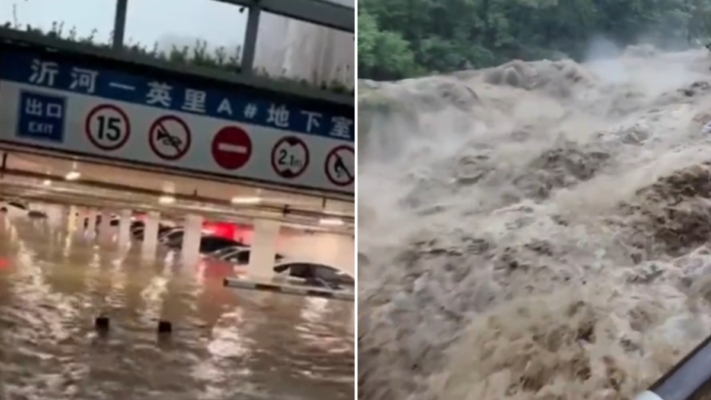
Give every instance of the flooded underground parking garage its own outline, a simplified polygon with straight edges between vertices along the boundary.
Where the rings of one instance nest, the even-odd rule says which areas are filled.
[[[171,260],[166,249],[158,249],[157,258],[145,260],[136,246],[121,250],[114,244],[98,245],[92,236],[81,231],[66,233],[49,226],[46,220],[0,218],[0,372],[3,376],[2,399],[52,398],[57,399],[183,398],[188,399],[244,398],[322,398],[347,399],[352,397],[353,345],[349,304],[318,299],[263,293],[241,293],[222,287],[222,278],[233,272],[221,266],[189,268]],[[168,338],[157,335],[158,320],[170,321],[174,329]],[[96,331],[95,319],[102,315],[111,321],[106,336]]]
[[[111,400],[354,399],[354,114],[353,67],[354,27],[354,9],[321,2],[272,1],[267,8],[257,2],[185,1],[181,5],[106,0],[100,10],[90,10],[98,1],[39,5],[33,0],[0,4],[0,18],[13,21],[0,28],[0,400]],[[195,39],[196,46],[170,43],[149,54],[142,47],[166,36]],[[80,13],[91,14],[90,28],[71,19]],[[283,37],[289,36],[288,57],[271,57],[284,46]],[[287,63],[296,76],[281,76]],[[49,26],[37,20],[46,17],[57,22]],[[165,4],[169,13],[150,10]]]

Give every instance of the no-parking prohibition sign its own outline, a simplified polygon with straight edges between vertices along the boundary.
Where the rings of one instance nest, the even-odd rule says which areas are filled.
[[[324,169],[326,176],[331,183],[340,187],[347,186],[353,183],[355,180],[354,165],[355,167],[355,156],[353,147],[345,145],[341,145],[334,148],[330,151],[326,157]]]
[[[295,136],[286,136],[277,141],[273,147],[271,154],[271,164],[274,171],[280,176],[287,179],[293,179],[298,177],[304,173],[309,165],[310,157],[308,148],[304,141]]]
[[[85,121],[85,132],[90,142],[99,149],[107,151],[114,151],[124,146],[130,137],[131,129],[129,120],[125,112],[118,107],[110,104],[102,104],[93,108],[88,114]]]
[[[247,132],[240,128],[235,126],[229,126],[221,129],[217,132],[212,141],[211,152],[216,163],[221,167],[228,170],[235,170],[240,168],[246,164],[250,160],[252,152],[252,142]]]
[[[175,116],[169,115],[158,118],[150,127],[148,138],[150,146],[155,155],[162,159],[169,161],[174,161],[183,157],[189,149],[191,144],[191,133],[186,123],[181,119]]]

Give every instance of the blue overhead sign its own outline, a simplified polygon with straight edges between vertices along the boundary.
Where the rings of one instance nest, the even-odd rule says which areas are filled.
[[[119,62],[107,62],[97,57],[79,57],[75,54],[55,52],[0,43],[0,141],[141,166],[162,168],[168,172],[187,172],[348,194],[353,194],[355,185],[352,179],[334,180],[333,176],[355,176],[354,129],[354,108],[350,105],[339,104],[233,83],[221,85],[212,80]],[[293,160],[286,166],[282,160]]]
[[[228,92],[223,90],[201,87],[190,87],[173,79],[155,79],[133,75],[119,71],[45,58],[38,58],[36,54],[24,51],[8,51],[1,54],[0,71],[1,79],[30,85],[67,91],[147,106],[245,123],[306,134],[320,136],[349,141],[354,141],[354,122],[352,114],[338,113],[328,110],[314,109],[293,100],[281,101],[272,94],[255,95],[258,91],[250,90],[248,94],[243,94],[238,90]]]

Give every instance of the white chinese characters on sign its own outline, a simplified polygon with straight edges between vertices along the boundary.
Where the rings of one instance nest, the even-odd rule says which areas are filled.
[[[84,89],[87,93],[92,94],[95,92],[96,84],[96,79],[98,75],[97,71],[74,67],[71,74],[72,82],[69,89],[75,90],[80,88]]]
[[[292,111],[303,116],[299,121],[299,129],[311,134],[327,133],[330,137],[352,140],[354,120],[340,116],[332,117],[326,116],[318,112],[295,109],[291,110],[284,104],[274,103],[261,105],[259,102],[235,103],[225,96],[219,104],[208,104],[208,92],[202,90],[175,88],[164,81],[153,81],[148,83],[144,104],[166,108],[179,106],[182,111],[205,114],[209,111],[224,116],[233,117],[232,105],[242,108],[235,110],[238,119],[241,110],[242,118],[282,129],[292,129],[291,123]],[[84,68],[72,67],[68,89],[90,94],[94,94],[105,85],[111,88],[126,90],[137,90],[134,86],[126,85],[121,82],[99,81],[99,71]],[[32,84],[53,87],[57,84],[64,84],[64,71],[61,76],[58,62],[33,59],[31,65],[31,74],[28,81]],[[173,90],[184,90],[183,96],[178,95],[177,104],[173,103]],[[28,109],[38,113],[38,104],[27,104]],[[47,110],[47,116],[51,114],[60,115],[62,110]],[[47,105],[47,107],[56,107],[56,105]]]
[[[206,92],[198,90],[190,89],[186,89],[184,103],[182,109],[185,111],[196,112],[201,113],[205,113],[206,96],[207,96]]]
[[[333,126],[330,132],[330,136],[347,139],[350,139],[350,129],[353,124],[353,120],[343,117],[333,117],[332,122]]]
[[[118,89],[126,91],[135,91],[136,87],[132,85],[129,85],[124,83],[111,81],[111,82],[107,83],[110,88]]]
[[[59,71],[58,64],[55,62],[42,61],[37,59],[34,59],[31,66],[32,73],[28,82],[39,85],[54,86],[55,79]]]
[[[320,119],[324,116],[320,113],[305,111],[301,111],[301,113],[307,116],[307,120],[306,129],[308,133],[312,133],[313,129],[315,128],[319,128],[320,126]]]
[[[61,119],[62,117],[62,108],[61,104],[51,103],[45,104],[41,101],[35,98],[27,98],[25,105],[25,114],[40,117],[47,117]]]
[[[289,128],[289,118],[290,114],[288,109],[284,105],[278,106],[272,103],[268,111],[269,114],[266,122],[275,126],[282,128]]]
[[[151,105],[160,105],[167,108],[171,106],[172,99],[171,94],[172,87],[165,83],[157,82],[151,82],[147,85],[149,86],[149,90],[146,96],[146,104]]]

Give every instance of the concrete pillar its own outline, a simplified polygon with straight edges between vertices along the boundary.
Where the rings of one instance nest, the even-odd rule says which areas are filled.
[[[110,242],[113,236],[113,231],[110,225],[112,212],[109,210],[104,209],[101,213],[101,220],[99,224],[98,230],[99,236],[100,241],[106,243]]]
[[[275,263],[276,248],[281,225],[278,221],[264,220],[256,220],[254,223],[254,230],[251,245],[250,258],[248,268],[249,275],[262,278],[271,278],[274,274],[273,267]]]
[[[317,245],[317,250],[318,254],[312,254],[313,258],[326,264],[342,269],[353,277],[355,274],[355,245],[353,236],[331,233],[320,233],[311,237]]]
[[[236,224],[233,236],[233,240],[248,245],[251,243],[252,233],[252,229],[246,229],[242,224]]]
[[[63,224],[62,224],[65,211],[63,206],[59,205],[45,204],[41,209],[47,216],[47,221],[52,229],[56,229],[63,228]]]
[[[75,206],[69,206],[68,208],[67,219],[67,229],[70,233],[76,230],[77,228],[77,220],[79,219],[77,215],[79,209]]]
[[[202,235],[203,217],[198,215],[186,215],[184,225],[185,233],[183,237],[182,247],[181,251],[182,255],[182,260],[184,264],[191,264],[197,262],[199,257],[200,240]]]
[[[62,206],[58,206],[59,210],[59,220],[60,226],[62,230],[66,230],[68,226],[70,217],[69,211],[69,207],[64,205],[60,205]]]
[[[130,241],[130,227],[132,214],[132,210],[121,210],[120,214],[120,218],[118,232],[118,238],[119,246],[124,247],[128,245]]]
[[[144,220],[145,225],[143,242],[142,243],[142,254],[144,258],[149,257],[155,257],[158,240],[158,228],[160,220],[160,214],[156,211],[152,211],[147,213],[146,214]]]
[[[85,220],[87,220],[87,224],[85,229],[85,233],[93,237],[96,233],[97,215],[96,210],[92,209],[86,209],[82,217],[80,223],[82,227]]]
[[[117,0],[116,2],[115,17],[113,33],[112,44],[114,49],[119,51],[123,51],[124,38],[126,23],[128,4],[128,0]]]
[[[56,240],[61,240],[66,226],[66,210],[64,206],[55,204],[43,204],[38,206],[37,211],[44,212],[46,217],[42,222],[48,226],[49,242],[51,245]]]
[[[260,17],[261,15],[261,6],[257,3],[249,7],[247,24],[245,32],[243,52],[241,59],[241,63],[242,69],[245,73],[249,74],[253,73],[255,56],[256,51]]]
[[[338,243],[337,250],[338,253],[334,257],[336,265],[349,274],[354,277],[356,276],[356,246],[354,237],[349,235],[336,235],[337,237],[336,242]]]

